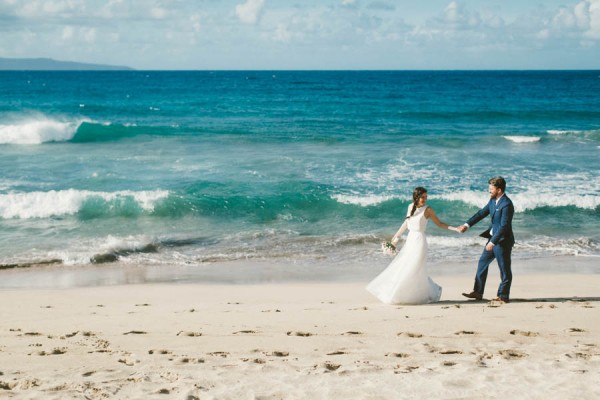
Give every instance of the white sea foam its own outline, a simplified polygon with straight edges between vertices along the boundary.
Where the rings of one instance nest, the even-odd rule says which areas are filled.
[[[77,213],[81,208],[85,201],[92,198],[100,198],[106,201],[110,201],[121,198],[133,198],[136,203],[142,208],[147,211],[153,211],[155,202],[168,196],[169,192],[164,190],[148,191],[132,191],[104,192],[84,191],[72,189],[57,191],[0,194],[0,217],[5,219],[14,218],[26,219],[35,218],[45,218],[53,216],[70,215]]]
[[[502,136],[506,139],[515,143],[533,143],[541,141],[541,137],[533,136]]]
[[[551,135],[562,135],[573,134],[578,135],[576,134],[588,135],[600,133],[600,130],[596,129],[592,130],[547,130],[546,132]]]
[[[577,133],[577,131],[563,130],[547,130],[546,132],[551,135],[562,135],[572,133]]]
[[[535,190],[530,190],[525,192],[508,194],[514,204],[516,212],[522,212],[542,207],[558,207],[573,206],[584,209],[596,209],[600,204],[600,197],[592,194],[565,194],[558,191],[554,192],[542,192]],[[462,191],[440,195],[439,197],[445,200],[454,201],[459,201],[479,207],[485,206],[489,198],[480,192],[468,191]]]
[[[80,125],[84,122],[92,122],[87,119],[80,119],[62,120],[49,118],[43,115],[35,115],[29,117],[23,118],[7,123],[0,124],[0,144],[21,144],[32,145],[50,142],[54,142],[67,141],[72,139]]]
[[[398,197],[386,195],[377,195],[373,194],[367,195],[357,195],[341,194],[331,195],[332,198],[340,203],[347,204],[359,205],[364,207],[369,206],[376,205],[386,201],[391,200]]]
[[[566,238],[560,238],[544,236],[539,236],[524,241],[520,239],[516,244],[516,248],[521,252],[529,252],[535,254],[570,255],[576,256],[581,255],[591,255],[598,251],[599,244],[586,237]]]

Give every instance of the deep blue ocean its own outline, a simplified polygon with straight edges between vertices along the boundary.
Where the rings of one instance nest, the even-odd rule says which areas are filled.
[[[70,266],[111,263],[174,266],[227,265],[226,261],[247,260],[274,261],[282,265],[316,264],[339,268],[349,263],[382,263],[380,241],[390,238],[401,224],[414,186],[425,186],[429,191],[429,204],[443,221],[458,226],[488,201],[487,180],[501,174],[508,182],[507,193],[516,206],[514,259],[560,255],[600,257],[600,71],[360,71],[246,71],[4,72],[0,72],[0,269],[43,263]],[[428,226],[431,260],[475,260],[484,245],[476,234],[485,228],[484,222],[462,235]]]

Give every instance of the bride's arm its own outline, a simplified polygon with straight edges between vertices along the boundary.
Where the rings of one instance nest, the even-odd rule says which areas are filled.
[[[455,231],[457,231],[458,228],[449,225],[444,223],[445,222],[440,221],[435,212],[432,208],[428,207],[425,211],[425,217],[432,220],[437,226],[443,229],[447,229]]]
[[[397,232],[392,239],[391,243],[395,246],[396,246],[402,235],[407,229],[408,224],[408,220],[406,218],[403,223]]]

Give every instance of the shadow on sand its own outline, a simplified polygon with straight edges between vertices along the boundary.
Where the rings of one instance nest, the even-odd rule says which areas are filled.
[[[593,302],[600,302],[600,297],[580,297],[575,296],[571,297],[556,297],[534,298],[515,298],[511,299],[509,304],[518,303],[563,303],[572,302],[576,303]],[[488,299],[484,299],[480,300],[446,300],[431,304],[434,305],[456,305],[479,304],[497,303],[492,298]]]

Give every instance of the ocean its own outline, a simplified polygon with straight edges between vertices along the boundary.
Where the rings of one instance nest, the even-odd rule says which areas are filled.
[[[380,242],[391,238],[403,221],[413,188],[421,185],[429,189],[429,204],[444,222],[459,226],[488,201],[487,179],[500,174],[507,180],[507,193],[516,206],[514,259],[530,259],[551,256],[600,257],[600,71],[156,71],[54,72],[2,71],[0,81],[0,269],[28,268],[76,268],[95,265],[117,267],[131,265],[158,268],[225,268],[233,261],[274,262],[284,271],[306,266],[333,270],[343,275],[346,266],[382,266],[390,259],[381,253]],[[474,263],[484,244],[476,234],[485,228],[484,222],[462,235],[428,224],[429,260]]]

